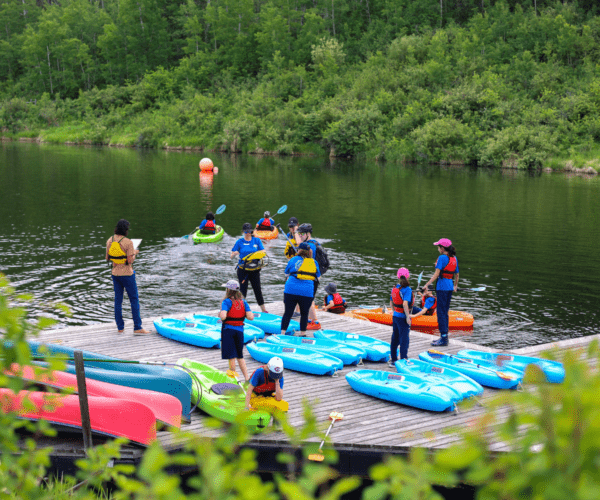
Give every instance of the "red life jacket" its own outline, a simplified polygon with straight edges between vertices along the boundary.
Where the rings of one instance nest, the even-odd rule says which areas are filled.
[[[340,314],[345,312],[346,308],[344,300],[339,293],[332,294],[334,306],[327,310],[330,312]],[[324,305],[327,305],[327,295],[324,298]]]
[[[392,292],[392,302],[394,306],[394,311],[400,313],[405,314],[403,306],[403,301],[401,298],[399,285],[395,286]],[[414,304],[415,296],[413,291],[411,291],[411,299],[408,304],[409,314]]]
[[[202,229],[202,231],[208,234],[212,233],[212,234],[216,233],[216,226],[214,220],[207,220],[206,223]]]
[[[258,370],[262,369],[264,372],[265,383],[261,385],[254,387],[253,392],[254,392],[260,395],[269,393],[272,394],[275,392],[275,381],[269,381],[268,375],[269,371],[267,366],[263,365],[263,366],[254,371],[251,377],[252,378],[256,372]]]
[[[456,274],[457,265],[457,261],[456,257],[449,257],[449,261],[447,265],[441,270],[440,277],[444,279],[453,279],[455,272]]]
[[[226,325],[237,326],[243,326],[246,315],[244,300],[232,300],[232,306],[228,312],[227,310],[227,315],[225,321],[222,323]]]
[[[258,224],[257,227],[258,230],[269,230],[271,231],[275,229],[271,224],[270,218],[263,218],[263,219],[262,223]]]
[[[437,299],[436,297],[432,297],[434,299],[434,303],[432,307],[430,307],[424,315],[434,315],[437,307]],[[431,297],[424,297],[423,296],[421,303],[421,308],[424,308],[425,306],[426,299]]]

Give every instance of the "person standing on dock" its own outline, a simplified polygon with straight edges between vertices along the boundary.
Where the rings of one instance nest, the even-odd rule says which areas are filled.
[[[432,346],[447,346],[449,342],[448,336],[449,322],[449,311],[452,294],[457,288],[459,277],[459,268],[455,250],[450,239],[443,238],[433,244],[437,246],[440,254],[435,265],[435,273],[424,286],[426,290],[430,284],[437,280],[436,287],[437,309],[438,326],[441,338],[431,343]]]
[[[400,347],[400,359],[408,359],[408,354],[410,327],[411,323],[410,315],[414,302],[414,295],[412,290],[409,285],[410,274],[407,268],[401,267],[397,273],[398,283],[392,290],[390,301],[390,307],[393,307],[393,331],[391,339],[391,358],[389,364],[393,369],[397,360],[398,347]]]
[[[296,229],[296,241],[298,244],[305,243],[309,246],[311,253],[310,257],[316,259],[318,243],[312,237],[312,225],[309,223],[303,223]],[[317,330],[322,328],[317,318],[314,299],[310,307],[309,316],[309,320],[307,328],[309,330]],[[313,299],[316,295],[319,284],[319,280],[314,280],[313,283],[314,288]]]
[[[124,322],[122,314],[122,305],[124,294],[125,289],[129,297],[134,325],[134,335],[147,335],[151,333],[143,328],[140,313],[139,298],[135,275],[132,265],[139,251],[135,249],[132,241],[127,236],[131,224],[125,219],[120,219],[117,224],[113,236],[107,240],[106,247],[106,260],[112,261],[112,278],[115,295],[114,300],[114,309],[115,319],[119,333],[124,333]]]

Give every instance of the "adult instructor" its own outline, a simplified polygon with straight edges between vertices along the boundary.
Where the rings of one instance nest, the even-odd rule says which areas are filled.
[[[148,335],[150,332],[142,328],[142,323],[140,315],[140,311],[138,291],[134,271],[132,265],[139,251],[135,249],[131,240],[127,237],[130,227],[130,223],[124,219],[120,219],[116,225],[113,236],[107,240],[106,247],[106,260],[112,261],[112,279],[115,293],[114,302],[114,309],[115,319],[119,333],[124,333],[124,322],[122,314],[122,303],[124,295],[124,290],[126,290],[130,301],[133,320],[134,322],[134,335]]]
[[[459,279],[459,268],[456,256],[456,251],[451,242],[448,238],[443,238],[433,244],[437,246],[440,254],[435,265],[435,273],[424,286],[426,290],[430,284],[437,279],[436,290],[438,327],[440,332],[440,338],[430,344],[433,346],[447,346],[449,342],[448,338],[449,320],[449,313],[450,303],[453,291],[456,291]]]

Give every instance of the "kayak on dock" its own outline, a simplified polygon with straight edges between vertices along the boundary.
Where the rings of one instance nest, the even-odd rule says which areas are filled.
[[[205,348],[220,348],[221,344],[221,326],[217,324],[212,324],[201,322],[188,322],[190,321],[171,318],[164,318],[153,322],[158,333],[163,336],[170,339],[187,344]],[[263,338],[265,333],[257,329],[258,331],[244,328],[244,343],[250,342],[256,338]]]
[[[390,344],[386,342],[368,336],[344,332],[332,330],[318,330],[314,332],[315,338],[320,338],[332,340],[364,350],[366,354],[365,360],[377,362],[386,362],[390,357]]]
[[[281,358],[285,369],[316,375],[333,375],[338,371],[343,369],[343,362],[338,358],[331,355],[299,347],[290,347],[263,342],[247,344],[247,348],[252,358],[262,363],[267,363],[272,357],[276,356]]]
[[[244,327],[244,343],[265,338],[265,332],[257,326],[248,323],[248,320],[245,320]],[[194,315],[186,317],[186,321],[190,322],[201,323],[221,327],[222,321],[219,317],[200,314],[194,314]]]
[[[366,354],[365,350],[339,342],[328,339],[320,338],[306,338],[283,335],[273,335],[266,339],[268,343],[272,343],[276,345],[284,345],[290,347],[300,347],[328,354],[340,359],[344,365],[356,365],[362,362],[362,358],[366,358]]]
[[[225,233],[223,227],[217,225],[215,234],[206,234],[202,233],[199,229],[192,234],[192,237],[194,244],[207,243],[215,243],[221,241],[223,238]]]
[[[245,323],[256,326],[263,330],[267,334],[281,334],[281,323],[282,317],[274,314],[261,312],[253,312],[254,316],[254,320],[246,320]],[[295,331],[300,332],[300,323],[294,320],[290,320],[290,322],[286,334],[293,334]]]

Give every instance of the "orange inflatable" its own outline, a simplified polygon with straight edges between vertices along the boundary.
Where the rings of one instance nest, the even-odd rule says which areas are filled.
[[[199,167],[201,171],[213,171],[214,165],[211,159],[207,158],[203,158],[199,163]]]
[[[253,235],[253,236],[257,237],[262,240],[269,240],[276,239],[278,236],[278,232],[276,229],[271,231],[269,230],[256,230],[255,228]]]
[[[383,313],[381,308],[373,309],[361,309],[353,310],[354,314],[365,318],[372,322],[388,325],[392,325],[393,319],[392,312]],[[474,320],[473,315],[465,312],[449,310],[449,329],[456,329],[472,328]],[[430,316],[424,315],[413,319],[411,323],[411,328],[433,329],[438,328],[437,314]]]

